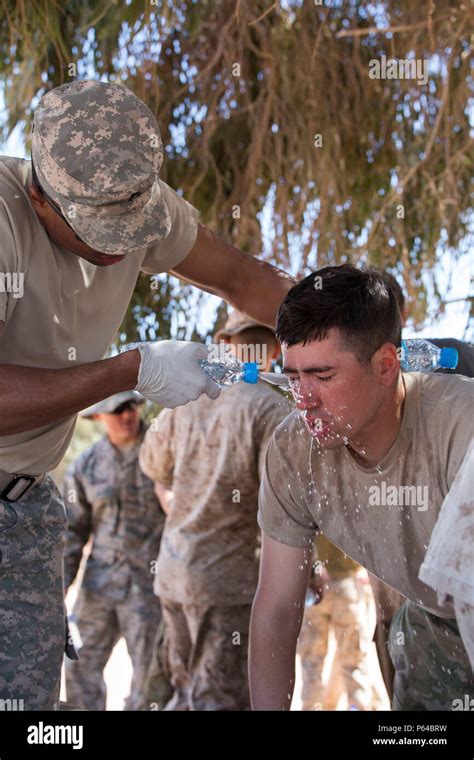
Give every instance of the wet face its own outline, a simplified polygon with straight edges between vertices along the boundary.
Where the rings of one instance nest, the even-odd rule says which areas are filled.
[[[377,414],[397,381],[399,369],[396,348],[390,344],[385,344],[374,355],[369,363],[361,364],[355,354],[343,345],[339,331],[333,327],[324,340],[311,342],[304,346],[300,343],[292,346],[282,345],[284,361],[283,371],[289,376],[294,400],[311,435],[325,448],[335,448],[344,443],[359,442],[363,444],[367,435],[374,435],[377,423]]]
[[[29,193],[30,199],[41,223],[50,237],[57,245],[61,246],[70,252],[85,259],[95,265],[100,267],[113,265],[123,260],[126,255],[114,256],[107,255],[95,250],[80,240],[74,231],[65,221],[61,216],[50,204],[45,198],[41,191],[32,184],[29,189]]]
[[[124,404],[122,410],[120,406],[117,411],[121,413],[113,414],[99,414],[95,416],[105,427],[108,437],[113,444],[118,446],[130,443],[139,436],[140,420],[139,408],[134,404]]]

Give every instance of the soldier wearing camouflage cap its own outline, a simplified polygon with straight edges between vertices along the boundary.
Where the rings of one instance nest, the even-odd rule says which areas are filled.
[[[226,300],[272,327],[278,306],[293,282],[289,276],[220,240],[198,220],[198,212],[160,178],[163,150],[159,129],[153,114],[130,90],[120,85],[87,80],[70,82],[42,95],[34,113],[32,129],[32,162],[0,156],[0,271],[3,275],[0,302],[0,530],[2,600],[0,613],[6,621],[0,644],[0,698],[24,698],[25,709],[56,709],[65,634],[62,570],[62,554],[66,525],[64,504],[48,472],[57,466],[70,441],[78,411],[118,392],[137,389],[145,398],[172,408],[206,393],[216,399],[220,390],[199,367],[199,359],[207,357],[205,345],[184,341],[150,342],[111,358],[104,358],[123,320],[140,271],[151,276],[167,271]],[[3,615],[3,605],[15,614]]]
[[[117,409],[120,413],[122,406],[137,406],[144,403],[144,399],[140,394],[135,391],[125,391],[116,394],[93,405],[82,411],[79,416],[86,419],[94,419],[97,415],[106,414],[117,414]]]
[[[75,460],[66,472],[63,491],[69,525],[64,558],[65,593],[77,577],[84,548],[92,537],[93,542],[74,607],[74,615],[79,635],[78,660],[66,660],[66,689],[68,702],[75,708],[104,711],[106,704],[106,692],[103,672],[119,636],[124,636],[133,667],[131,691],[126,701],[126,710],[147,709],[143,701],[144,682],[150,663],[153,646],[161,619],[160,601],[153,594],[152,566],[159,548],[165,518],[151,480],[143,474],[138,465],[138,452],[147,429],[139,414],[139,406],[145,400],[133,390],[114,395],[82,412],[80,416],[101,422],[107,434]],[[167,690],[163,673],[160,688]]]

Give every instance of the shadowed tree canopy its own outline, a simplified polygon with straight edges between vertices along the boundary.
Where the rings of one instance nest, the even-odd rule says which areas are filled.
[[[102,78],[123,83],[136,92],[156,114],[167,149],[162,177],[200,210],[202,221],[236,245],[301,276],[316,267],[349,261],[385,266],[404,281],[414,325],[421,325],[426,315],[428,288],[441,312],[443,305],[435,265],[446,250],[454,259],[469,242],[471,151],[467,105],[472,79],[469,39],[473,20],[468,1],[431,0],[421,3],[405,0],[359,3],[354,0],[274,2],[263,0],[116,2],[98,0],[0,0],[1,68],[7,112],[4,128],[4,138],[21,122],[26,130],[37,99],[44,91],[75,78]],[[127,339],[170,335],[198,338],[193,316],[208,297],[161,275],[158,279],[141,278],[123,328]],[[371,61],[384,59],[413,59],[426,68],[426,78],[371,78]],[[225,309],[219,310],[216,321],[223,321]]]

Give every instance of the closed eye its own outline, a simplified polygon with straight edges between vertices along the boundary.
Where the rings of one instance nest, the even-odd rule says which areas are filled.
[[[316,379],[317,379],[323,382],[327,382],[335,376],[330,376],[322,377],[318,375],[315,375]],[[290,375],[289,379],[289,382],[293,384],[301,380],[297,377],[291,377]]]

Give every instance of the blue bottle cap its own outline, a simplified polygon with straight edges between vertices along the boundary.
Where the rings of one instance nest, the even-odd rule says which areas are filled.
[[[448,369],[454,369],[457,367],[459,356],[457,349],[453,347],[445,347],[441,349],[440,358],[440,367]]]
[[[251,383],[253,384],[257,383],[258,379],[258,366],[256,362],[247,362],[243,364],[243,381],[247,383]]]

